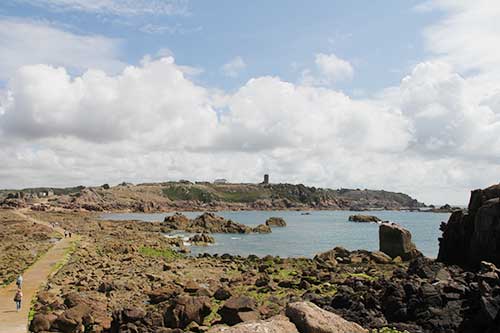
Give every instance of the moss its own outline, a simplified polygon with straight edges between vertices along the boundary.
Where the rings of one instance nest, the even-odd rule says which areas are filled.
[[[218,313],[217,313],[219,309],[221,306],[222,302],[217,300],[215,300],[212,302],[211,313],[204,318],[203,324],[209,326],[210,326],[215,322],[221,319]]]
[[[379,329],[374,329],[369,333],[409,333],[409,332],[405,330],[403,331],[396,330],[395,328],[384,327]]]
[[[351,277],[353,277],[367,280],[371,281],[378,280],[378,277],[371,276],[365,273],[343,273],[345,274],[341,274],[341,278],[345,279]]]
[[[273,279],[275,278],[281,280],[289,280],[298,274],[295,270],[289,269],[279,269],[276,273],[272,274]]]
[[[158,249],[150,247],[146,247],[144,246],[139,249],[139,253],[146,256],[155,257],[161,257],[167,260],[167,261],[171,261],[182,257],[182,255],[181,255],[170,248],[164,249]]]

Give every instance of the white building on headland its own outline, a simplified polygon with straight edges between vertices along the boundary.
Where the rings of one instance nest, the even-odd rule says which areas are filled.
[[[227,180],[225,179],[215,179],[214,182],[214,184],[226,184],[227,182]]]

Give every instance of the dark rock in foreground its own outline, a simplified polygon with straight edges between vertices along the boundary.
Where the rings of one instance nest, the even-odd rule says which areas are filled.
[[[246,296],[233,296],[226,301],[223,306],[219,311],[221,318],[222,323],[229,325],[234,325],[243,322],[248,321],[255,320],[259,319],[259,314],[256,310],[256,305],[254,299]]]
[[[417,249],[411,239],[411,233],[407,230],[396,224],[392,223],[382,223],[379,228],[379,239],[380,251],[388,255],[393,258],[399,257],[403,260],[407,261],[422,255]]]
[[[483,260],[491,262],[496,265],[500,265],[500,184],[485,189],[472,191],[467,213],[463,210],[453,212],[447,223],[442,223],[441,228],[443,235],[440,239],[440,244],[438,260],[450,264],[456,264],[468,268],[477,269]]]
[[[372,215],[366,215],[356,214],[358,215],[353,215],[349,216],[349,221],[356,222],[379,222],[382,220],[377,217]]]

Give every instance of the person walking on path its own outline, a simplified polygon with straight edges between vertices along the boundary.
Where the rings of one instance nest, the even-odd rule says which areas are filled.
[[[21,308],[21,304],[23,295],[21,289],[18,289],[16,293],[14,299],[15,304],[16,302],[16,310],[19,312]]]
[[[16,282],[17,287],[20,289],[22,288],[23,278],[21,274],[20,274],[17,279]]]

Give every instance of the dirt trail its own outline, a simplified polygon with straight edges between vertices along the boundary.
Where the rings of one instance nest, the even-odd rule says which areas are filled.
[[[79,236],[73,234],[72,238],[64,238],[55,244],[30,267],[24,272],[23,277],[24,281],[22,286],[23,298],[22,307],[20,311],[16,313],[15,304],[13,299],[17,289],[15,282],[3,288],[0,288],[0,333],[23,333],[27,332],[28,317],[32,300],[41,286],[46,282],[50,274],[56,269],[56,265],[64,260],[73,243],[79,240]],[[15,212],[27,221],[47,225],[63,235],[64,229],[57,227],[53,227],[47,222],[34,219],[26,215],[21,211]]]

